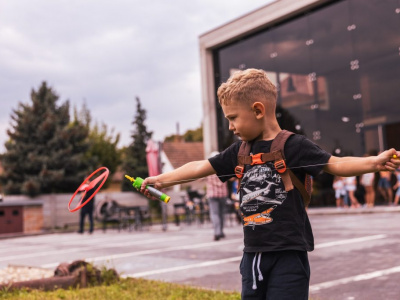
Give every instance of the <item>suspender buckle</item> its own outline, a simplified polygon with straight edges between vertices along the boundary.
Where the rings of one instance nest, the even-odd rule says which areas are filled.
[[[275,161],[274,165],[276,170],[277,170],[277,172],[282,174],[283,173],[286,171],[286,164],[284,160],[277,160],[279,161]]]
[[[262,154],[264,153],[257,153],[259,154],[251,155],[252,159],[251,165],[259,164],[263,164],[264,162],[262,160]]]
[[[236,166],[235,169],[235,173],[237,178],[242,178],[244,173],[244,167],[242,166]]]

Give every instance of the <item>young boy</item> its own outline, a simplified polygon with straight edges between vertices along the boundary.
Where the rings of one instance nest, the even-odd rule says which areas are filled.
[[[242,278],[242,299],[308,299],[310,271],[307,252],[314,250],[314,241],[311,227],[300,192],[295,188],[288,191],[280,175],[271,161],[259,164],[247,165],[240,188],[240,207],[244,223],[244,252],[240,267]],[[218,90],[218,98],[225,116],[229,123],[229,129],[243,141],[251,142],[251,154],[268,153],[273,141],[281,131],[275,115],[277,91],[263,70],[248,69],[234,73]],[[303,136],[294,134],[289,137],[284,148],[284,156],[288,168],[303,182],[307,174],[316,176],[323,171],[339,176],[354,176],[364,173],[380,171],[394,171],[400,164],[400,160],[394,159],[395,155],[400,155],[393,149],[383,152],[378,156],[362,157],[336,157],[324,151]],[[218,155],[206,160],[191,162],[171,172],[148,178],[144,180],[141,190],[147,197],[153,198],[145,189],[145,185],[153,185],[157,188],[163,188],[185,181],[211,175],[216,173],[222,181],[226,181],[235,174],[235,168],[238,164],[238,154],[241,142],[236,142]]]

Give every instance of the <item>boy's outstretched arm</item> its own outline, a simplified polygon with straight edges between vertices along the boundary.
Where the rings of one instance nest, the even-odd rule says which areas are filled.
[[[151,177],[146,178],[143,182],[140,191],[142,193],[149,198],[153,198],[145,188],[148,185],[154,186],[157,189],[159,189],[187,182],[193,181],[200,178],[215,174],[215,171],[208,160],[203,160],[199,161],[193,161],[186,164],[170,172]]]
[[[328,162],[324,167],[324,171],[331,174],[344,177],[357,176],[362,174],[367,173],[382,171],[393,171],[400,166],[400,158],[395,158],[393,156],[400,157],[400,153],[392,148],[381,153],[377,156],[359,157],[339,157],[331,156]]]

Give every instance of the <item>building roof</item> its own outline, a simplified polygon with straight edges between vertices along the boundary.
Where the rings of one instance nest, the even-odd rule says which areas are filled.
[[[191,161],[201,160],[205,159],[203,146],[203,142],[164,142],[162,145],[162,149],[170,162],[175,169]]]
[[[239,39],[240,38],[270,27],[278,23],[308,11],[313,8],[329,2],[329,0],[276,0],[263,6],[211,30],[200,35],[199,37],[200,47],[200,51],[221,47]]]

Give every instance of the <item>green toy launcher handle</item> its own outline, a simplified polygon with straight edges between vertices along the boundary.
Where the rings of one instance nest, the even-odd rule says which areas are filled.
[[[168,203],[170,199],[170,197],[164,193],[150,186],[146,186],[146,188],[150,193],[153,196],[166,203]],[[139,177],[133,178],[127,175],[125,175],[126,178],[132,182],[132,186],[138,190],[140,190],[142,184],[144,180],[143,179]]]

